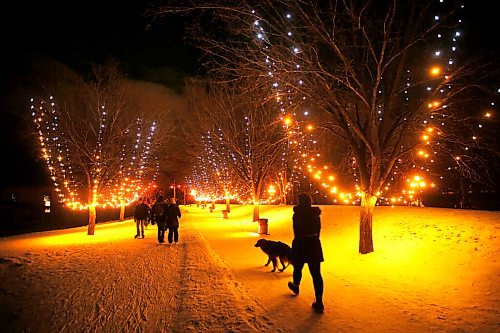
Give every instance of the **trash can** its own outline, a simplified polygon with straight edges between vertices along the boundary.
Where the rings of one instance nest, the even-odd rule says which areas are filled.
[[[213,207],[209,207],[210,214],[211,213],[212,213],[214,208]]]
[[[260,218],[258,221],[259,225],[259,234],[263,234],[268,235],[268,219],[264,218]]]
[[[223,216],[224,219],[228,219],[228,211],[226,210],[222,210]]]

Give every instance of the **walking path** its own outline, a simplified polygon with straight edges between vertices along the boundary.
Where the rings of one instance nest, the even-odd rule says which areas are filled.
[[[187,226],[181,229],[181,243],[173,245],[158,244],[155,238],[156,227],[149,227],[145,239],[133,240],[133,222],[97,225],[96,237],[101,237],[90,243],[83,242],[72,245],[54,241],[51,237],[72,237],[68,235],[60,235],[61,231],[6,238],[0,241],[0,326],[4,332],[198,332],[202,331],[221,332],[250,332],[279,331],[272,320],[262,315],[262,310],[251,297],[240,290],[228,270],[223,267],[196,230]],[[113,230],[115,237],[105,241],[104,236],[106,229]],[[84,239],[83,229],[76,232]]]

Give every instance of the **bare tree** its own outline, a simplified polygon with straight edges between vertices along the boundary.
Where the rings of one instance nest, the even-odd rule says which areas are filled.
[[[372,221],[375,206],[385,189],[396,185],[397,178],[414,166],[412,156],[419,157],[414,149],[426,146],[429,152],[420,154],[429,161],[437,159],[441,151],[461,165],[461,169],[480,177],[472,165],[480,163],[477,157],[464,158],[460,155],[472,155],[465,147],[477,147],[473,133],[459,129],[477,130],[474,117],[462,114],[461,104],[470,88],[474,88],[479,80],[480,66],[469,61],[458,61],[458,52],[461,30],[456,29],[462,8],[457,4],[440,4],[433,1],[312,1],[292,0],[286,1],[265,0],[257,2],[247,1],[174,2],[178,5],[156,8],[156,14],[199,12],[192,27],[197,45],[207,52],[211,74],[232,82],[249,77],[261,83],[267,78],[272,94],[290,97],[294,103],[286,107],[291,111],[309,105],[327,115],[326,122],[321,125],[334,135],[343,155],[355,166],[357,182],[361,199],[359,252],[363,254],[373,252]],[[461,150],[458,155],[456,142]]]
[[[149,189],[158,172],[159,164],[154,152],[161,146],[161,138],[166,131],[158,131],[162,118],[161,112],[167,111],[168,104],[162,94],[153,94],[157,101],[151,102],[151,94],[144,94],[144,90],[137,84],[127,80],[121,75],[115,65],[95,66],[89,78],[79,80],[73,87],[58,91],[52,96],[32,98],[32,114],[37,130],[42,156],[46,163],[60,200],[68,207],[75,209],[89,209],[88,235],[94,235],[97,205],[121,207],[121,217],[123,220],[124,206]]]
[[[253,85],[244,85],[241,81],[238,85],[224,84],[212,84],[208,86],[205,97],[197,95],[197,121],[203,137],[201,141],[204,145],[208,154],[207,159],[201,162],[212,164],[212,170],[221,173],[227,173],[233,188],[238,187],[238,183],[243,186],[243,195],[250,199],[254,205],[253,221],[259,220],[259,203],[267,182],[280,166],[279,161],[286,146],[287,138],[279,112],[273,101],[268,101],[260,99],[254,94]]]

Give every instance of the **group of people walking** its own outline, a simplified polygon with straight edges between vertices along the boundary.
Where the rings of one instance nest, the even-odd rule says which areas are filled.
[[[163,196],[159,195],[154,203],[151,207],[145,203],[145,199],[143,198],[139,199],[134,211],[134,220],[136,224],[136,231],[135,239],[140,237],[145,238],[144,229],[150,220],[152,224],[156,224],[158,228],[158,243],[165,243],[165,233],[168,228],[168,243],[172,244],[173,242],[177,243],[179,239],[179,235],[178,231],[179,225],[179,219],[181,216],[180,210],[176,202],[175,198],[171,198],[168,202],[164,200]]]
[[[312,202],[311,197],[304,193],[299,195],[298,200],[298,205],[293,208],[293,226],[294,238],[292,242],[292,249],[293,281],[288,283],[288,287],[295,295],[299,295],[303,267],[307,263],[312,277],[315,294],[315,300],[312,305],[313,309],[319,312],[323,312],[324,306],[322,299],[323,297],[323,281],[320,269],[320,265],[324,260],[320,238],[321,223],[320,218],[321,210],[317,207],[312,207]],[[144,237],[144,227],[148,221],[158,226],[158,243],[164,243],[166,229],[168,229],[168,243],[178,242],[179,238],[178,230],[181,213],[174,197],[167,203],[160,194],[151,208],[142,197],[135,206],[134,219],[136,224],[137,232],[135,238]]]

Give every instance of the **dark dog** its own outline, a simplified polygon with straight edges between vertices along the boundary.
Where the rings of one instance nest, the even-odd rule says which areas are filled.
[[[272,272],[276,272],[275,271],[278,265],[277,262],[278,257],[283,268],[278,271],[283,272],[289,265],[291,261],[291,247],[284,243],[277,241],[266,240],[264,239],[259,239],[255,245],[255,247],[260,247],[263,252],[267,254],[269,258],[265,266],[268,266],[271,261],[273,264],[273,268]],[[286,266],[284,265],[285,261],[287,264]]]

